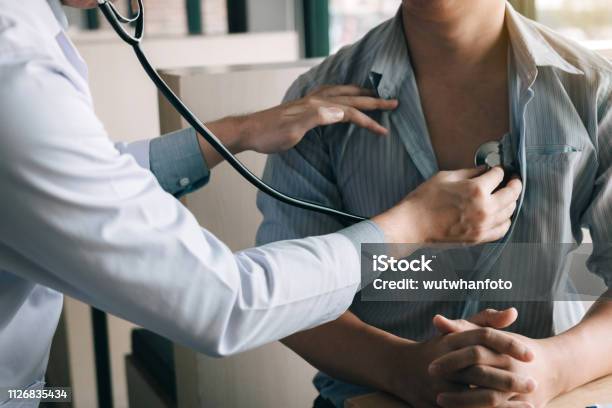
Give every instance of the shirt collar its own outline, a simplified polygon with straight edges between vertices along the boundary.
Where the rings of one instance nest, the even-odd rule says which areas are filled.
[[[584,75],[584,72],[579,69],[560,55],[543,36],[537,24],[529,20],[517,12],[509,2],[506,6],[506,25],[516,61],[518,75],[528,82],[534,82],[538,67],[553,67],[571,74]]]
[[[395,17],[381,28],[380,38],[379,42],[381,46],[375,55],[373,64],[370,71],[370,79],[374,87],[378,90],[378,94],[384,98],[395,98],[401,84],[406,78],[414,75],[405,38],[401,6]]]
[[[68,22],[67,17],[62,7],[60,0],[47,0],[50,8],[53,13],[55,17],[55,21],[59,24],[59,29],[64,30],[68,29]]]
[[[506,23],[514,53],[516,58],[517,72],[526,83],[532,83],[535,79],[538,67],[551,66],[572,74],[585,74],[561,56],[542,35],[535,24],[519,14],[508,2],[506,9]],[[375,55],[374,61],[370,71],[370,79],[381,97],[395,97],[400,86],[406,78],[414,75],[405,39],[401,6],[395,17],[382,29],[380,42],[382,45]]]

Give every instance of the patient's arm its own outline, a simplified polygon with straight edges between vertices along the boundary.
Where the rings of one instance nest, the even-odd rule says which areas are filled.
[[[516,334],[512,334],[517,339],[527,345],[534,353],[534,358],[527,362],[505,359],[487,349],[461,348],[434,360],[429,370],[434,377],[477,387],[459,392],[445,392],[438,396],[437,401],[441,407],[474,406],[510,407],[519,402],[528,403],[533,407],[542,407],[557,396],[594,380],[612,373],[612,344],[609,340],[612,336],[612,306],[610,290],[593,306],[580,324],[562,334],[545,339],[529,339]],[[434,323],[442,333],[454,333],[459,336],[468,335],[476,326],[439,317]],[[518,376],[529,376],[536,381],[537,387],[529,392],[518,393],[507,391],[503,387],[509,380],[509,373]]]
[[[346,312],[337,320],[318,327],[291,336],[283,340],[284,344],[290,348],[318,369],[332,376],[349,382],[372,387],[382,390],[391,391],[387,388],[392,381],[393,374],[388,362],[394,358],[395,349],[412,341],[403,339],[367,324],[350,312]]]
[[[564,362],[564,366],[561,371],[565,375],[562,377],[563,383],[563,391],[568,391],[601,377],[612,374],[612,328],[612,290],[608,290],[591,308],[585,317],[577,326],[558,336],[560,342],[567,357]]]
[[[457,387],[446,381],[434,381],[428,372],[430,361],[456,348],[481,344],[499,352],[527,362],[531,357],[531,353],[520,342],[512,340],[510,335],[500,331],[492,332],[487,330],[473,331],[471,335],[459,337],[453,334],[439,337],[420,343],[398,337],[369,325],[359,319],[352,312],[347,312],[337,320],[322,326],[290,336],[282,342],[288,346],[317,368],[338,379],[371,387],[394,394],[418,407],[433,407],[438,393],[444,391],[458,391]],[[513,323],[516,318],[516,311],[512,309],[504,312],[484,311],[470,319],[478,324],[503,329]],[[532,384],[517,376],[513,381],[513,392],[528,392]]]

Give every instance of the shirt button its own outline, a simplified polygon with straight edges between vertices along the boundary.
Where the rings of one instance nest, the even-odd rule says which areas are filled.
[[[180,179],[179,184],[182,187],[187,187],[190,183],[190,179],[185,177],[185,178]]]

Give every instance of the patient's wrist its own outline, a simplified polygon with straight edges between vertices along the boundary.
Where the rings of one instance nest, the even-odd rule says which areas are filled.
[[[567,393],[589,381],[595,379],[589,376],[585,370],[589,370],[589,365],[584,363],[580,351],[589,345],[587,339],[581,339],[582,333],[577,330],[571,330],[562,334],[542,340],[547,347],[547,353],[550,363],[551,372],[556,376],[553,382],[555,385],[555,396]]]
[[[381,391],[404,398],[407,392],[410,388],[410,382],[414,377],[416,373],[412,369],[417,365],[416,361],[419,356],[419,343],[408,339],[397,338],[397,341],[390,342],[386,353],[387,357],[387,371],[383,373],[384,379],[384,385]]]

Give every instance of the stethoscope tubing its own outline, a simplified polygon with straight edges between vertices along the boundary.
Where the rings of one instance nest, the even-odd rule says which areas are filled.
[[[196,116],[171,89],[152,66],[142,49],[140,45],[144,30],[144,9],[142,0],[137,0],[139,8],[137,15],[131,19],[123,17],[108,0],[98,0],[98,6],[110,24],[120,37],[124,41],[132,47],[136,56],[146,73],[161,93],[176,110],[187,122],[192,127],[246,180],[260,191],[279,201],[289,205],[342,219],[351,224],[366,221],[365,217],[345,212],[319,204],[290,196],[275,189],[256,176],[238,159],[226,148],[223,144]],[[134,34],[130,35],[120,23],[135,24]]]

